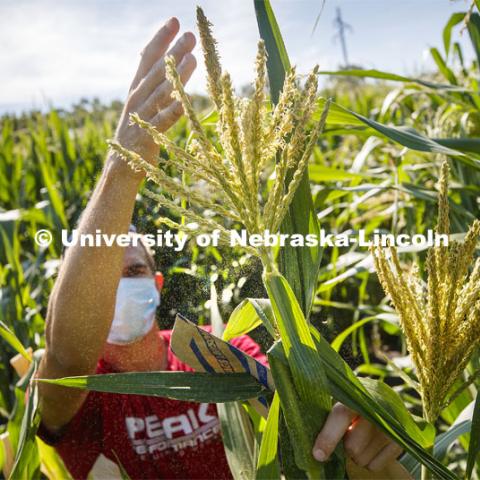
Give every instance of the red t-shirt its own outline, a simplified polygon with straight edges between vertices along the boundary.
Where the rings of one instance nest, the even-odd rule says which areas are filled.
[[[132,479],[226,479],[231,477],[225,454],[221,436],[220,425],[215,404],[188,402],[156,397],[95,392],[91,391],[80,409],[59,437],[53,436],[41,426],[38,434],[45,441],[56,448],[74,478],[86,478],[100,453],[117,464],[117,458]],[[255,342],[247,336],[236,338],[231,343],[264,364],[266,359]],[[179,360],[168,347],[168,371],[193,371],[190,367]],[[102,358],[97,365],[97,373],[102,374],[115,372]],[[162,336],[170,346],[171,331],[161,331]]]

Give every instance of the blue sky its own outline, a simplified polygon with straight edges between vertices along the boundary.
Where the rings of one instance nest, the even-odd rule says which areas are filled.
[[[165,20],[174,15],[180,19],[183,30],[194,30],[195,5],[200,4],[214,25],[214,32],[219,42],[224,67],[231,73],[238,87],[250,81],[258,36],[252,0],[0,0],[0,111],[27,110],[33,107],[42,108],[48,105],[67,106],[82,97],[98,97],[103,100],[123,99],[136,68],[142,47]],[[414,74],[427,69],[432,65],[427,53],[429,46],[441,47],[441,31],[452,12],[463,11],[468,7],[466,0],[327,0],[316,30],[312,35],[313,26],[323,0],[271,0],[291,59],[301,71],[308,71],[316,62],[324,69],[335,69],[341,62],[340,43],[333,41],[334,31],[333,23],[336,7],[340,6],[345,21],[354,28],[347,38],[350,61],[365,68],[375,68],[405,74]],[[201,64],[188,86],[192,93],[205,91],[203,69]],[[467,32],[460,36],[457,29],[456,36],[465,47],[466,58],[473,58]]]

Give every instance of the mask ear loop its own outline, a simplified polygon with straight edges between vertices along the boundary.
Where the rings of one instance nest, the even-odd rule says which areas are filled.
[[[164,284],[164,277],[162,273],[157,271],[154,276],[155,280],[155,283],[160,293],[162,289]]]

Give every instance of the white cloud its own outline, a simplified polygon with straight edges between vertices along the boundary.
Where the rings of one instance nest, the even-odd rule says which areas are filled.
[[[56,105],[66,105],[83,97],[99,97],[105,100],[124,97],[139,60],[139,54],[144,45],[164,21],[172,15],[178,16],[184,29],[195,30],[195,4],[200,3],[213,24],[224,66],[232,75],[237,88],[252,80],[258,32],[252,0],[69,0],[17,0],[17,2],[0,2],[0,111],[12,106],[23,108],[45,105],[45,99]],[[390,4],[391,8],[378,8],[384,0],[357,1],[352,2],[345,0],[340,3],[345,13],[346,20],[354,25],[354,31],[348,38],[351,60],[366,66],[402,72],[422,61],[422,53],[428,41],[439,42],[443,25],[452,11],[458,9],[447,1],[434,0],[437,8],[432,10],[431,0],[422,3],[432,14],[411,16],[408,25],[402,20],[411,9],[405,1]],[[293,63],[297,64],[300,71],[308,71],[316,62],[324,69],[336,68],[339,63],[340,46],[332,42],[333,32],[332,22],[337,0],[328,0],[315,33],[311,35],[312,28],[321,5],[321,0],[272,0],[273,5]],[[204,91],[205,85],[203,64],[200,51],[196,48],[199,66],[190,83],[190,91]],[[465,35],[461,42],[469,42]]]

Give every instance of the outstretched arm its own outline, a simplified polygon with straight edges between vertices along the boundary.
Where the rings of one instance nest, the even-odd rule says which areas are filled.
[[[92,374],[101,355],[113,319],[116,291],[122,271],[124,248],[119,246],[90,248],[73,245],[67,251],[49,302],[47,317],[46,350],[39,369],[39,376],[45,378]],[[151,122],[161,131],[165,131],[176,122],[182,113],[181,104],[172,100],[170,84],[165,78],[164,56],[179,30],[179,21],[173,17],[157,33],[144,49],[139,66],[129,92],[116,134],[116,140],[125,147],[135,151],[153,164],[158,153],[158,148],[140,128],[129,125],[129,114],[136,111],[141,118]],[[109,235],[127,233],[138,189],[144,173],[136,173],[121,159],[111,152],[107,157],[103,171],[78,226],[78,234],[95,234],[96,230]],[[41,383],[40,390],[43,425],[53,431],[58,430],[72,418],[84,401],[86,392]],[[184,83],[189,79],[197,63],[191,52],[195,44],[195,38],[192,33],[185,33],[176,42],[168,53],[176,58],[179,73]]]

